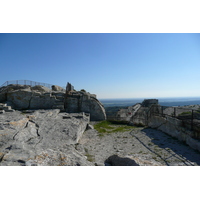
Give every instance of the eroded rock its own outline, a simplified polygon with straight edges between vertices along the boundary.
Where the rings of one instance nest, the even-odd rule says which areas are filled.
[[[60,113],[60,110],[57,109],[53,110],[40,110],[24,113],[17,111],[13,113],[5,113],[0,116],[0,165],[9,165],[13,166],[20,165],[93,165],[92,163],[88,162],[86,157],[77,152],[73,145],[79,141],[89,122],[89,116],[82,113],[76,113],[72,114],[64,113]]]

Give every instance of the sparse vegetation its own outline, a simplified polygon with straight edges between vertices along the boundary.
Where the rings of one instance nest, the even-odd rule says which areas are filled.
[[[193,113],[189,111],[187,112],[183,112],[178,115],[178,116],[185,115],[191,115]]]
[[[103,135],[107,133],[122,132],[129,131],[133,129],[134,127],[135,129],[135,127],[122,124],[114,122],[106,121],[102,121],[94,125],[94,128],[100,133],[99,136],[105,136]]]
[[[88,153],[84,155],[86,156],[88,161],[90,162],[94,162],[95,161],[94,156]]]

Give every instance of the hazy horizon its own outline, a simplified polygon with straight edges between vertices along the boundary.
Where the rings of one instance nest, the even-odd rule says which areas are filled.
[[[185,97],[154,97],[150,98],[152,97],[148,97],[144,98],[146,97],[142,98],[144,97],[130,98],[99,98],[97,99],[104,100],[124,100],[139,99],[200,99],[200,96],[187,96],[189,97],[183,96]]]

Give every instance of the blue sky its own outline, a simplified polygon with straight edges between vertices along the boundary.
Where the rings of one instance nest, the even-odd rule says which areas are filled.
[[[45,34],[2,34],[0,36],[0,64],[1,72],[0,85],[9,80],[29,80],[65,86],[68,81],[73,84],[76,90],[84,89],[91,93],[97,94],[97,98],[147,98],[170,97],[189,97],[200,96],[200,34],[190,34],[176,33],[172,34],[152,33],[104,33],[95,33],[85,34],[87,33]]]

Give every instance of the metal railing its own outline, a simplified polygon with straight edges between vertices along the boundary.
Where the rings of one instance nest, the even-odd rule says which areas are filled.
[[[189,108],[175,107],[159,106],[157,105],[155,106],[151,106],[147,114],[148,119],[149,118],[152,116],[160,116],[165,117],[169,116],[175,118],[176,118],[182,121],[183,126],[190,129],[190,130],[194,130],[198,128],[200,125],[200,110],[193,109]]]
[[[153,105],[149,108],[143,108],[143,110],[139,110],[141,111],[135,115],[131,117],[128,116],[129,113],[124,113],[128,115],[124,116],[118,116],[116,111],[114,112],[106,112],[107,116],[107,120],[112,120],[123,121],[132,122],[135,124],[142,124],[146,126],[148,126],[152,119],[152,117],[158,116],[163,117],[170,121],[171,119],[169,118],[174,118],[179,120],[179,122],[177,121],[178,124],[182,126],[185,130],[189,130],[188,134],[193,138],[200,140],[200,109],[196,109],[179,107],[172,107],[156,105]],[[176,124],[176,121],[172,122]]]
[[[5,83],[0,86],[0,88],[6,86],[13,84],[22,85],[27,85],[34,86],[39,85],[44,86],[51,89],[52,85],[52,84],[38,82],[27,80],[14,80],[12,81],[6,81]]]

